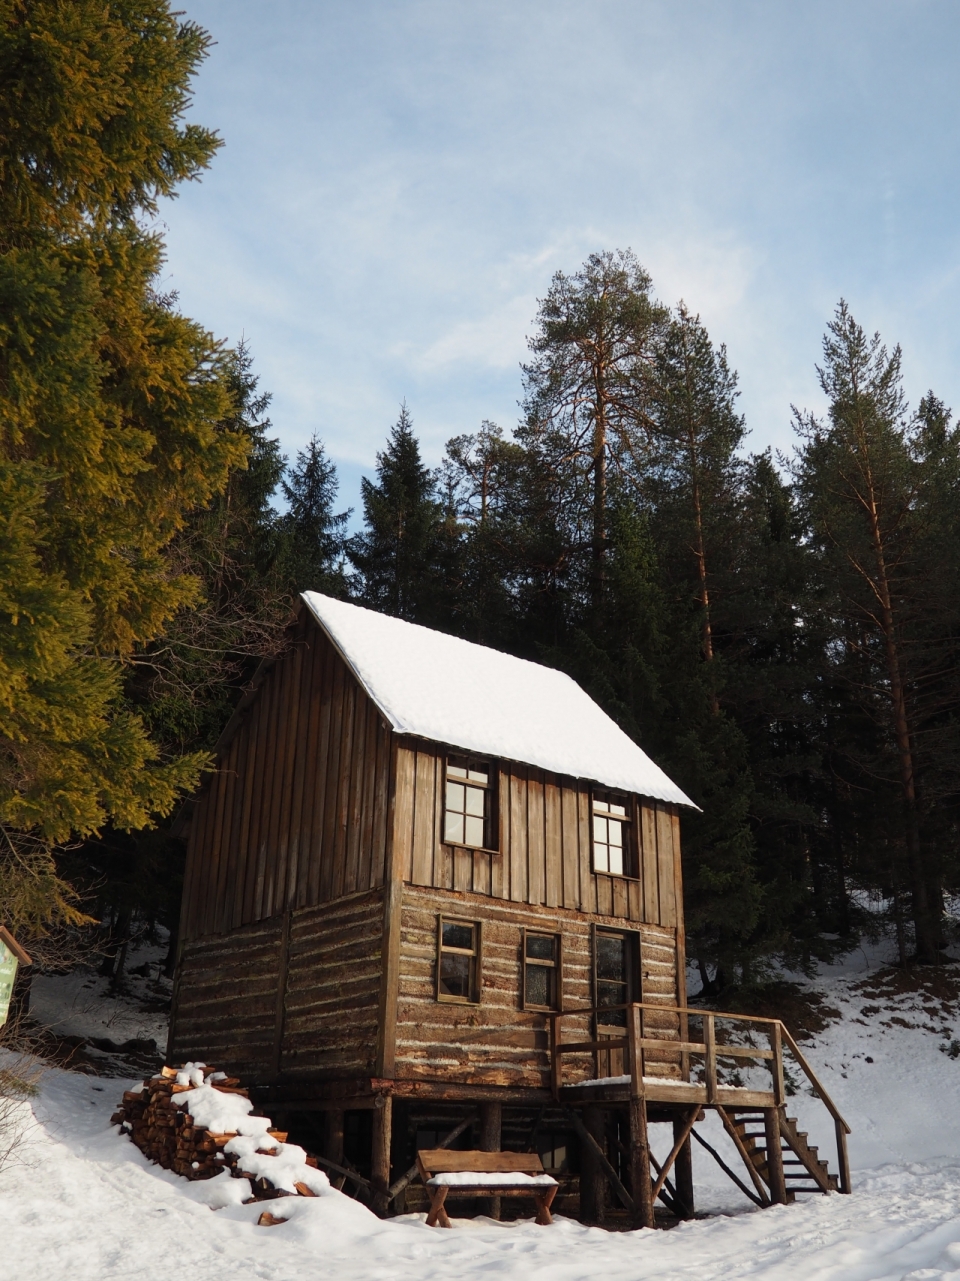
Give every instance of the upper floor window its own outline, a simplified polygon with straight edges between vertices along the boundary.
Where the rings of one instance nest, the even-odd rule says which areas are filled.
[[[492,849],[493,773],[488,763],[459,757],[449,757],[446,768],[444,823],[444,842],[480,849]]]
[[[627,798],[604,792],[593,792],[593,871],[623,876],[632,874],[631,860],[630,827]]]

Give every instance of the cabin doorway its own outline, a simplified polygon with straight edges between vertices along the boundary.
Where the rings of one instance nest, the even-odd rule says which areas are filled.
[[[640,987],[640,959],[639,936],[635,932],[596,929],[594,939],[594,959],[596,1006],[596,1037],[598,1041],[622,1039],[625,1033],[627,1022],[627,1004],[639,999]],[[624,1050],[619,1046],[597,1052],[597,1078],[620,1077],[628,1071]]]

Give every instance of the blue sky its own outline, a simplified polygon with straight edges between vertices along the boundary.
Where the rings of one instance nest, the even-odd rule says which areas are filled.
[[[863,326],[904,347],[907,390],[914,402],[929,387],[960,409],[960,112],[960,7],[955,0],[668,0],[439,0],[184,0],[184,8],[218,41],[196,83],[194,116],[226,139],[210,171],[163,210],[169,254],[165,287],[178,289],[183,310],[229,341],[247,336],[283,447],[291,453],[318,430],[342,471],[342,498],[351,503],[405,397],[429,463],[439,462],[445,440],[491,419],[508,428],[516,422],[525,337],[554,270],[573,272],[594,249],[631,247],[650,272],[659,298],[697,310],[738,371],[751,448],[790,446],[790,404],[820,406],[814,371],[825,323],[842,294]]]

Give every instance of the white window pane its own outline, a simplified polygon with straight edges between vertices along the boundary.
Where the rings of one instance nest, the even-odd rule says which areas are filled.
[[[471,787],[465,787],[465,813],[472,815],[478,815],[482,817],[484,812],[484,800],[485,794],[482,789]]]
[[[471,780],[486,784],[489,782],[489,777],[487,771],[483,771],[469,770],[466,776]]]
[[[607,836],[607,820],[601,817],[594,816],[593,823],[594,840],[598,842],[606,842]]]
[[[604,844],[597,843],[594,847],[594,870],[600,872],[609,872],[608,847]]]
[[[464,820],[462,814],[447,811],[445,818],[445,831],[444,840],[457,843],[463,843],[464,837]]]
[[[608,839],[611,846],[622,846],[623,842],[622,825],[615,821],[610,821],[608,825],[609,835]]]
[[[448,763],[447,771],[448,775],[460,778],[467,778],[467,771],[465,768],[449,764]]]
[[[446,809],[463,812],[464,807],[464,795],[465,789],[462,784],[450,782],[448,781],[446,785]]]
[[[604,801],[595,798],[593,808],[597,811],[609,812],[609,805]]]
[[[618,876],[623,874],[623,849],[612,845],[609,849],[609,872]]]
[[[483,847],[483,823],[482,818],[469,816],[466,818],[465,835],[465,844],[476,847]]]
[[[610,804],[610,812],[614,814],[622,815],[626,814],[625,806],[616,804]]]

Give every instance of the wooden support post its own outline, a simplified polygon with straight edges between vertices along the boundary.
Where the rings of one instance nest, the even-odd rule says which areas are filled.
[[[642,1011],[636,1003],[629,1008],[628,1034],[631,1081],[631,1096],[629,1106],[630,1154],[632,1191],[640,1226],[654,1228],[654,1198],[651,1177],[648,1129],[643,1077],[642,1022]]]
[[[851,1180],[846,1138],[847,1131],[843,1122],[838,1119],[835,1123],[839,1173],[839,1191],[844,1194],[849,1194],[851,1190]]]
[[[689,1134],[679,1149],[674,1165],[675,1199],[684,1218],[693,1218],[695,1211],[692,1152],[691,1140]],[[673,1122],[674,1143],[679,1139],[685,1128],[685,1123],[683,1117],[676,1117]]]
[[[781,1140],[779,1124],[779,1108],[764,1109],[765,1144],[767,1160],[768,1178],[771,1200],[776,1204],[787,1204],[787,1197],[783,1166]]]
[[[707,1099],[709,1103],[715,1103],[717,1096],[717,1073],[715,1027],[715,1021],[713,1013],[703,1013],[703,1030],[705,1050],[705,1081],[707,1092]]]
[[[344,1152],[344,1113],[342,1109],[332,1109],[326,1112],[326,1130],[324,1150],[324,1155],[333,1162],[342,1163]]]
[[[481,1125],[480,1147],[482,1151],[500,1152],[502,1148],[502,1104],[498,1102],[489,1102],[481,1105],[480,1113]],[[501,1214],[501,1199],[498,1195],[490,1198],[490,1217],[499,1221]]]
[[[550,1047],[551,1091],[554,1099],[558,1101],[562,1078],[562,1066],[559,1048],[561,1033],[561,1020],[559,1014],[551,1014],[549,1018],[550,1032]]]
[[[584,1221],[602,1223],[606,1216],[606,1180],[602,1166],[591,1144],[582,1142],[580,1156],[580,1216]],[[583,1126],[602,1149],[605,1138],[604,1114],[600,1107],[593,1105],[583,1109]]]
[[[377,1099],[373,1114],[371,1165],[371,1180],[374,1189],[373,1210],[381,1217],[386,1217],[390,1200],[389,1192],[390,1180],[392,1128],[392,1095],[380,1095]]]
[[[785,1090],[783,1066],[781,1026],[779,1022],[771,1024],[769,1032],[770,1046],[774,1056],[770,1062],[775,1102],[778,1108],[785,1103]]]

